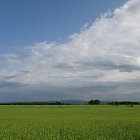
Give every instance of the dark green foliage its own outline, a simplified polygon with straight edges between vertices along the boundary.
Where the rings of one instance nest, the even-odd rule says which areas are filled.
[[[0,103],[0,105],[69,105],[69,104],[64,103],[57,101],[55,102],[22,102],[8,103]]]
[[[118,102],[120,101],[113,101],[115,102],[111,102],[107,104],[114,105],[132,105],[130,106],[136,105],[140,105],[140,102],[136,102],[128,101],[124,101]]]
[[[99,105],[100,104],[100,100],[90,100],[88,103],[88,104],[93,105]]]

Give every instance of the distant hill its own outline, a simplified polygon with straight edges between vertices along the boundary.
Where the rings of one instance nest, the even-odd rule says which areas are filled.
[[[60,100],[60,102],[67,104],[88,104],[88,101],[82,100]]]

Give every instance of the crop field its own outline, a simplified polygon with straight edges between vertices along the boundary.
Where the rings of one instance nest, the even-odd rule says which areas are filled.
[[[28,106],[24,105],[21,106],[17,105],[13,106],[7,105],[3,106],[0,106],[0,140],[140,140],[140,106],[128,107],[130,106],[121,106],[101,105],[97,106],[93,105],[68,105],[61,106],[53,105],[51,106],[47,105],[41,106],[32,105]]]

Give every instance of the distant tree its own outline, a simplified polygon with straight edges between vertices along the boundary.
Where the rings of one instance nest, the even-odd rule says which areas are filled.
[[[98,99],[94,100],[90,100],[88,103],[88,104],[93,105],[99,105],[100,104],[100,100],[96,100]]]
[[[87,103],[91,105],[95,104],[94,100],[91,100]]]
[[[96,105],[100,104],[100,100],[95,100],[95,102],[94,100],[95,104],[98,104]]]

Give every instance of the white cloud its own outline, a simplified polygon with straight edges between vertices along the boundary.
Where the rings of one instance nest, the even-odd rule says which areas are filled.
[[[50,43],[44,42],[35,44],[29,47],[26,47],[26,57],[10,54],[1,56],[2,60],[4,61],[0,63],[0,65],[5,66],[0,68],[0,77],[11,76],[11,78],[5,80],[12,82],[20,82],[24,84],[29,84],[33,85],[38,84],[43,84],[57,86],[70,86],[81,85],[90,83],[91,84],[97,82],[112,82],[116,81],[120,82],[127,81],[131,79],[140,79],[140,7],[140,0],[130,0],[121,7],[116,9],[112,12],[107,13],[99,19],[94,22],[92,26],[85,25],[79,34],[74,34],[68,38],[70,38],[68,42],[60,44],[54,43]]]

